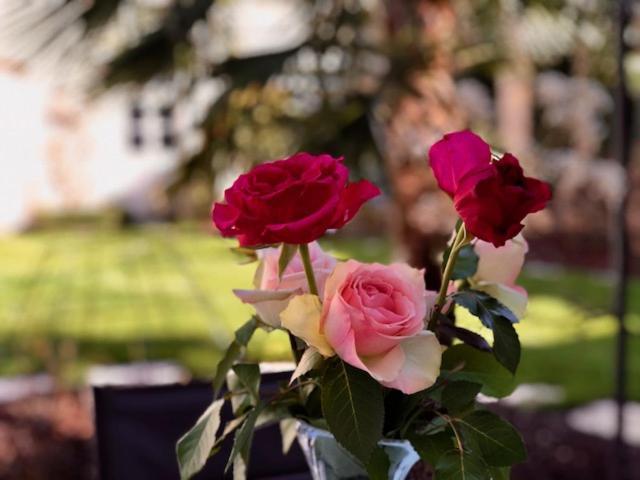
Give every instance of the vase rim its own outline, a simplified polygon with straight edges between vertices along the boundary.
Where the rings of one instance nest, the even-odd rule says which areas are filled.
[[[307,433],[312,433],[318,436],[325,438],[334,438],[334,436],[328,431],[322,428],[316,427],[305,421],[304,420],[296,419],[298,423],[298,432]],[[408,440],[398,439],[394,439],[382,438],[378,443],[383,446],[402,446],[404,447],[408,445],[410,446],[410,442]]]

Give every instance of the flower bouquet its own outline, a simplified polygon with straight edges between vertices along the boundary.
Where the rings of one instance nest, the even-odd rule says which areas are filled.
[[[475,405],[478,392],[499,398],[511,392],[521,349],[514,325],[524,313],[528,295],[515,283],[528,247],[520,233],[524,217],[545,207],[551,196],[549,185],[524,175],[517,159],[509,153],[498,157],[481,138],[469,131],[447,134],[430,149],[429,162],[440,188],[451,197],[460,219],[442,259],[442,285],[438,292],[425,290],[424,272],[401,263],[387,265],[335,260],[315,242],[328,230],[339,229],[351,220],[365,202],[379,194],[378,188],[365,180],[350,184],[343,160],[324,155],[297,154],[283,160],[263,164],[240,176],[225,193],[225,202],[213,205],[212,220],[224,236],[237,238],[240,251],[258,262],[254,289],[234,291],[240,300],[253,306],[257,314],[236,331],[234,340],[218,364],[213,383],[215,399],[190,431],[177,442],[177,453],[182,479],[198,472],[226,438],[235,437],[227,466],[237,478],[245,478],[254,429],[279,421],[286,445],[297,435],[315,478],[404,478],[418,459],[440,479],[508,479],[509,467],[525,459],[525,448],[517,431],[502,418]],[[259,395],[260,373],[258,365],[241,360],[252,335],[257,329],[288,331],[296,366],[289,383],[268,399]],[[455,324],[453,310],[456,305],[466,309],[493,333],[491,345],[483,336]],[[222,426],[219,414],[226,401],[231,403],[234,419]]]

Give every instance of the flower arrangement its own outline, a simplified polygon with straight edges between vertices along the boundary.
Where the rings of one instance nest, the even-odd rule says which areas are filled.
[[[223,236],[237,238],[241,251],[258,261],[254,289],[234,291],[240,300],[255,307],[256,315],[235,332],[235,339],[219,363],[213,382],[215,399],[190,431],[177,442],[177,453],[182,478],[188,478],[200,470],[226,437],[235,436],[228,464],[237,479],[245,476],[254,429],[271,422],[281,422],[282,427],[295,428],[293,419],[327,430],[372,478],[388,479],[390,461],[380,443],[384,439],[408,441],[423,461],[435,470],[437,478],[507,479],[509,466],[525,459],[525,448],[517,431],[498,415],[476,407],[477,393],[500,397],[510,394],[520,357],[520,345],[514,325],[524,313],[528,295],[515,283],[528,248],[521,234],[523,218],[543,208],[552,196],[548,184],[524,175],[517,159],[509,153],[497,157],[486,142],[469,130],[446,135],[429,150],[429,162],[440,188],[451,197],[460,219],[443,258],[441,290],[426,291],[423,271],[398,262],[390,265],[360,263],[354,260],[338,261],[323,251],[317,241],[328,230],[342,228],[366,202],[380,193],[377,187],[365,180],[351,184],[341,158],[303,153],[257,167],[239,177],[225,193],[225,201],[214,205],[211,218]],[[241,361],[247,345],[256,329],[288,331],[296,364],[290,383],[270,399],[259,397],[260,371],[257,365]],[[493,333],[492,345],[478,334],[454,324],[453,310],[456,305],[465,308]],[[228,400],[236,418],[222,427],[219,413]]]

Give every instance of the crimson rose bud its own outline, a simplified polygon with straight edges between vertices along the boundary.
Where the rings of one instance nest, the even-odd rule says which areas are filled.
[[[517,158],[507,153],[498,160],[492,160],[490,146],[478,136],[468,130],[445,135],[442,139],[432,146],[429,153],[429,160],[439,186],[453,198],[455,207],[469,232],[481,239],[491,243],[497,247],[503,246],[506,241],[516,236],[523,228],[522,221],[529,214],[543,209],[551,198],[551,189],[547,183],[525,176]]]
[[[322,236],[327,230],[340,228],[350,221],[364,203],[381,193],[376,186],[365,180],[349,184],[347,168],[342,163],[342,158],[334,158],[326,154],[316,156],[306,153],[298,153],[288,158],[256,166],[249,172],[240,176],[225,193],[225,203],[215,203],[211,218],[224,237],[237,237],[241,246],[255,246],[279,243],[300,244],[312,242]]]

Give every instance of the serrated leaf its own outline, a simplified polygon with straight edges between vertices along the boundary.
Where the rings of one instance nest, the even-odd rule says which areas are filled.
[[[227,373],[236,361],[241,358],[248,343],[259,324],[257,317],[254,316],[239,328],[235,333],[234,340],[228,348],[222,358],[218,363],[213,381],[214,397],[218,396],[226,378]]]
[[[493,351],[488,342],[480,335],[467,329],[446,323],[438,323],[438,329],[440,333],[453,338],[457,338],[466,344],[483,351],[489,352]]]
[[[366,470],[370,480],[388,480],[389,476],[390,460],[383,447],[377,446],[372,453],[370,461],[366,466]]]
[[[486,293],[476,290],[469,289],[460,291],[452,295],[454,302],[466,309],[473,315],[480,319],[483,324],[488,328],[493,328],[493,321],[495,317],[503,317],[516,324],[519,321],[513,312],[503,305],[497,300]]]
[[[456,417],[455,421],[460,424],[465,435],[471,435],[479,447],[484,460],[488,465],[497,467],[508,466],[524,461],[526,457],[526,450],[520,435],[513,426],[492,412],[486,411],[476,411],[460,419]]]
[[[482,393],[499,398],[509,395],[515,387],[514,377],[499,363],[491,353],[482,352],[467,345],[455,345],[444,352],[441,370],[445,373],[449,373],[452,380],[465,380],[482,384]]]
[[[452,280],[463,280],[472,277],[477,271],[479,259],[478,255],[475,252],[473,245],[466,245],[458,251],[458,255],[455,262],[451,277]]]
[[[240,466],[236,464],[236,457],[240,456],[245,467],[249,464],[250,451],[256,422],[262,410],[262,404],[258,404],[255,408],[251,410],[247,416],[245,421],[242,425],[236,432],[233,445],[232,450],[225,468],[225,473],[232,466],[236,468]]]
[[[493,324],[493,332],[494,336],[493,351],[496,359],[510,371],[515,374],[520,361],[521,351],[520,342],[516,331],[512,323],[508,320],[502,317],[495,317]]]
[[[477,395],[482,388],[482,385],[478,383],[461,380],[449,383],[445,386],[442,392],[441,398],[441,402],[451,414],[457,412],[467,407],[474,402]]]
[[[317,349],[313,347],[308,347],[304,352],[293,373],[289,383],[291,383],[298,378],[311,370],[321,363],[324,357],[319,353]]]
[[[237,364],[232,367],[234,373],[237,375],[239,384],[242,388],[246,389],[256,405],[259,400],[260,372],[258,364]]]
[[[436,480],[490,480],[487,467],[484,463],[481,458],[458,450],[453,450],[441,456],[436,466]]]
[[[341,445],[351,453],[366,466],[382,434],[384,415],[384,407],[382,387],[367,373],[348,364],[337,358],[328,365],[321,382],[322,410],[330,431]]]
[[[417,433],[413,433],[409,434],[408,439],[422,460],[426,462],[435,469],[440,458],[446,453],[454,449],[454,438],[451,429],[428,435],[421,435]]]
[[[279,257],[278,266],[278,273],[280,279],[290,262],[294,257],[298,249],[298,245],[287,244],[282,244],[281,252]]]
[[[213,402],[202,415],[191,429],[179,439],[176,445],[176,449],[181,479],[188,479],[201,470],[204,466],[216,441],[216,434],[221,424],[220,413],[225,399],[220,399]]]

